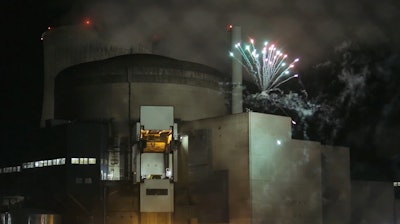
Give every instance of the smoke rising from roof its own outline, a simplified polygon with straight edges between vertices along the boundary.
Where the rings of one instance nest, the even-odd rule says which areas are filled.
[[[237,0],[233,1],[222,0],[188,1],[173,0],[165,1],[148,1],[144,3],[139,1],[94,1],[79,4],[86,4],[78,8],[83,9],[81,13],[93,19],[95,23],[107,31],[110,38],[116,38],[121,43],[127,43],[137,40],[151,40],[152,37],[157,36],[157,48],[153,51],[164,55],[205,64],[221,69],[221,65],[228,60],[227,54],[229,45],[227,33],[225,31],[227,24],[233,24],[241,26],[243,30],[243,37],[249,36],[254,37],[260,41],[264,38],[270,41],[275,41],[294,57],[302,57],[302,65],[307,65],[322,56],[335,45],[349,39],[370,43],[383,42],[392,42],[398,45],[400,34],[394,22],[400,19],[399,4],[390,0],[361,2],[354,0],[344,0],[323,2],[315,0],[297,0],[290,3],[285,1],[264,1],[260,0],[244,1]],[[72,11],[69,15],[78,15]]]

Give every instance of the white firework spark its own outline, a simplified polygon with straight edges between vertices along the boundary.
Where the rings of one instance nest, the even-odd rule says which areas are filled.
[[[294,66],[299,60],[297,57],[293,62],[289,63],[286,62],[287,56],[273,44],[269,45],[268,42],[265,42],[261,50],[257,50],[254,43],[254,39],[250,39],[249,43],[242,47],[241,43],[236,43],[233,50],[238,52],[243,59],[236,57],[234,52],[230,52],[230,56],[239,62],[247,71],[254,80],[257,85],[262,92],[269,92],[275,90],[277,90],[280,85],[288,81],[293,78],[297,78],[299,74],[293,74],[291,70],[292,70]]]

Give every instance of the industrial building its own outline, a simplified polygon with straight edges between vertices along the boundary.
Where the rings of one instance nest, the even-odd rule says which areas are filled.
[[[114,224],[149,223],[305,223],[310,224],[351,223],[351,190],[349,149],[345,147],[326,146],[317,142],[293,139],[291,118],[274,115],[240,111],[230,112],[235,100],[221,83],[232,82],[231,77],[205,65],[152,54],[148,43],[134,43],[130,46],[122,46],[109,40],[97,30],[84,26],[70,26],[50,30],[43,34],[45,77],[43,104],[42,129],[34,135],[35,142],[23,158],[23,162],[0,168],[2,206],[0,223],[72,223]]]

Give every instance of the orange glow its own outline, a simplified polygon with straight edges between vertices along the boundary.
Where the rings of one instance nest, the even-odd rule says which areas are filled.
[[[172,134],[171,130],[142,130],[141,133],[141,138],[146,141],[146,145],[143,151],[146,152],[164,152],[170,147],[170,143],[172,140]]]
[[[86,25],[90,25],[91,23],[92,22],[88,19],[86,19],[85,22]]]

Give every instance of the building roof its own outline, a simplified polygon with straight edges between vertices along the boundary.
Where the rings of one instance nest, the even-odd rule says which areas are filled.
[[[83,85],[87,85],[103,83],[128,82],[147,82],[170,83],[175,83],[204,86],[214,86],[220,82],[226,80],[227,76],[215,69],[205,65],[186,61],[179,60],[163,56],[151,54],[129,54],[96,61],[88,62],[72,66],[61,71],[56,78],[56,85],[60,86]]]

